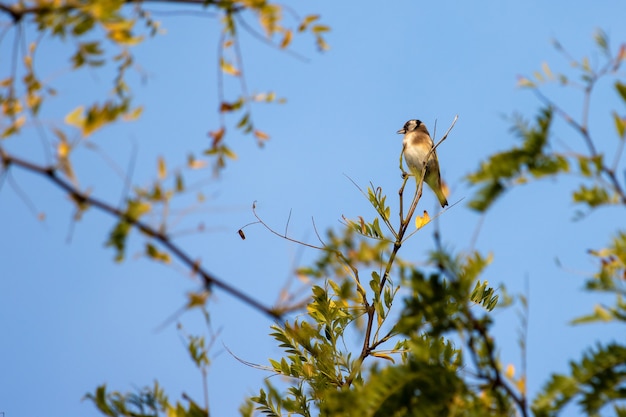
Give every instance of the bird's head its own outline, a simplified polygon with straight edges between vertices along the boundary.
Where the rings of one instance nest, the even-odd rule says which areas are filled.
[[[406,133],[418,130],[426,130],[425,126],[420,120],[412,119],[410,120],[409,120],[404,124],[403,128],[397,131],[398,134],[406,134]]]

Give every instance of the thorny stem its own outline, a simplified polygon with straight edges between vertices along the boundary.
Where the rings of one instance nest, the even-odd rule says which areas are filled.
[[[103,201],[82,192],[73,185],[59,177],[55,168],[42,166],[33,163],[10,155],[0,148],[0,159],[3,169],[7,170],[13,165],[42,176],[50,181],[63,190],[74,200],[80,204],[84,204],[95,207],[129,224],[159,243],[192,271],[201,277],[205,288],[209,290],[213,287],[219,288],[252,307],[275,319],[281,320],[282,316],[279,312],[266,306],[222,280],[214,276],[201,266],[199,260],[194,260],[176,244],[164,233],[154,228],[123,211]]]

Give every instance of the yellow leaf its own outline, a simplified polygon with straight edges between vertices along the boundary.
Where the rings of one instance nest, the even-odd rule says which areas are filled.
[[[624,44],[622,44],[619,51],[617,55],[617,60],[621,61],[622,60],[626,60],[626,45]]]
[[[78,128],[81,129],[83,128],[85,121],[83,114],[84,110],[84,106],[79,106],[71,112],[65,117],[65,123]]]
[[[542,65],[542,69],[544,73],[547,77],[548,79],[552,79],[554,78],[550,68],[549,69],[549,65],[545,62],[543,62]]]
[[[238,155],[228,148],[224,146],[221,148],[221,152],[227,157],[233,160],[236,160]]]
[[[0,87],[8,87],[13,82],[13,78],[11,76],[0,81]]]
[[[372,352],[371,354],[372,356],[388,360],[392,362],[393,363],[395,363],[395,360],[389,355],[383,353],[377,352]]]
[[[526,87],[530,88],[535,87],[535,84],[527,78],[525,77],[520,77],[518,80],[517,87],[524,88],[522,87]]]
[[[38,108],[41,104],[42,100],[42,97],[38,95],[34,94],[28,94],[26,98],[26,104],[30,109],[34,109]]]
[[[306,30],[309,25],[313,22],[319,19],[321,17],[318,15],[309,15],[305,17],[301,23],[298,28],[298,31],[302,32],[302,31]]]
[[[595,307],[594,305],[594,312],[597,317],[606,322],[608,322],[612,320],[612,316],[610,312],[604,307],[600,305],[596,305]]]
[[[208,297],[209,293],[208,291],[202,291],[204,292],[196,293],[188,293],[188,302],[186,306],[186,308],[190,309],[195,307],[202,306],[205,304]]]
[[[614,111],[613,110],[613,115],[616,128],[618,135],[621,139],[625,137],[626,127],[626,118],[622,118]]]
[[[110,31],[130,31],[133,27],[135,23],[131,20],[117,20],[111,21],[102,22],[102,26],[106,29]]]
[[[304,363],[302,366],[302,370],[305,377],[310,378],[312,378],[315,374],[315,368],[312,364],[308,363]]]
[[[65,141],[61,141],[57,147],[57,155],[61,158],[65,158],[68,156],[71,149],[69,144]]]
[[[143,41],[143,36],[132,36],[131,32],[127,30],[110,30],[107,35],[108,38],[117,43],[129,46],[137,45]]]
[[[331,48],[330,47],[324,40],[321,36],[318,36],[316,40],[316,43],[318,47],[321,51],[327,51]]]
[[[159,157],[158,160],[158,175],[159,179],[163,180],[167,175],[167,172],[165,160],[164,161],[163,157]]]
[[[26,120],[26,115],[22,115],[17,118],[0,134],[0,137],[3,138],[8,137],[18,132],[20,129],[24,124]]]
[[[265,133],[259,130],[254,130],[254,135],[257,139],[262,140],[267,140],[271,137]]]
[[[188,161],[188,167],[191,169],[201,169],[207,166],[207,162],[205,161],[195,159]]]
[[[169,264],[171,261],[170,255],[168,253],[159,251],[155,246],[149,243],[146,246],[146,255],[155,260],[160,261],[164,263]]]
[[[234,76],[238,76],[240,75],[240,71],[231,63],[221,58],[220,62],[220,66],[223,72],[230,75]]]
[[[25,115],[21,115],[14,121],[13,126],[14,126],[16,130],[18,130],[24,125],[26,121],[26,117]]]
[[[292,37],[292,32],[291,30],[287,30],[281,43],[280,47],[284,49],[285,48],[291,43]]]
[[[139,106],[130,111],[125,113],[122,117],[124,121],[132,121],[138,119],[141,115],[143,111],[143,107]]]
[[[319,33],[329,32],[330,31],[330,27],[325,25],[316,25],[311,28],[311,32],[318,34]]]
[[[221,128],[215,131],[211,131],[208,133],[209,135],[213,140],[212,146],[215,147],[220,143],[223,137],[225,132],[225,128],[221,126]]]
[[[526,379],[525,377],[521,377],[516,383],[516,388],[517,386],[518,391],[524,395],[526,394]]]
[[[417,229],[420,229],[431,221],[428,213],[425,209],[424,212],[423,216],[416,216],[415,223]]]
[[[505,371],[505,375],[508,379],[512,380],[514,376],[515,372],[515,369],[513,364],[508,364]]]

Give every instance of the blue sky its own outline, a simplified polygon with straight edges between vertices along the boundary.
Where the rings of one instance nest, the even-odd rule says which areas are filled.
[[[339,228],[341,215],[371,217],[374,213],[346,175],[364,188],[370,181],[383,188],[394,205],[400,179],[397,164],[402,138],[394,133],[410,118],[419,118],[441,135],[457,113],[460,119],[447,141],[438,150],[442,174],[451,189],[450,202],[466,199],[439,218],[444,243],[461,252],[470,246],[481,218],[464,206],[473,193],[462,179],[487,156],[514,143],[506,116],[516,111],[533,118],[540,104],[530,92],[516,88],[517,75],[533,73],[546,60],[555,71],[570,71],[567,61],[550,46],[555,37],[576,57],[590,56],[592,63],[601,61],[591,39],[595,29],[603,28],[616,46],[626,40],[621,1],[609,1],[575,6],[568,2],[455,2],[443,3],[402,1],[384,9],[376,2],[344,3],[323,1],[292,6],[301,15],[318,12],[331,27],[329,52],[319,55],[306,35],[293,45],[309,61],[303,62],[242,34],[245,71],[250,91],[274,91],[288,100],[286,104],[256,106],[253,113],[257,126],[272,136],[265,148],[259,149],[252,138],[231,130],[228,139],[240,156],[215,180],[208,171],[193,173],[207,199],[203,210],[190,213],[176,231],[203,222],[207,232],[183,236],[177,241],[194,257],[200,257],[212,273],[271,305],[295,267],[315,258],[316,254],[279,239],[257,225],[247,228],[244,242],[235,231],[253,220],[252,201],[266,222],[282,231],[291,211],[290,232],[294,238],[314,241],[313,218],[318,229]],[[182,268],[160,266],[137,258],[138,245],[132,248],[125,264],[113,264],[113,252],[103,247],[113,219],[91,209],[74,225],[69,200],[41,178],[15,170],[12,179],[47,219],[40,223],[5,179],[0,198],[0,411],[10,416],[53,414],[96,416],[95,407],[79,399],[102,383],[124,392],[159,380],[174,399],[183,392],[201,400],[201,377],[188,359],[173,324],[161,331],[154,330],[186,301],[183,294],[198,287]],[[623,226],[623,209],[603,209],[576,223],[569,193],[577,179],[570,178],[522,186],[498,202],[484,220],[475,247],[496,257],[484,276],[494,285],[504,283],[511,292],[524,291],[526,279],[530,290],[530,326],[528,338],[529,393],[533,395],[551,372],[566,370],[567,362],[596,341],[618,338],[612,326],[568,326],[568,320],[590,311],[599,300],[581,291],[585,276],[596,267],[585,250],[605,246],[614,228]],[[156,175],[156,156],[165,156],[170,167],[183,166],[190,150],[199,152],[208,145],[207,131],[218,127],[216,82],[218,23],[211,17],[156,15],[168,32],[135,48],[144,77],[131,76],[136,102],[146,107],[141,120],[99,131],[92,140],[125,170],[137,148],[133,182],[148,185]],[[250,362],[264,364],[281,353],[269,337],[270,320],[224,293],[217,292],[211,300],[213,327],[221,332],[214,347],[209,382],[212,415],[235,415],[244,396],[257,392],[267,374],[238,363],[223,347]],[[52,78],[59,94],[44,111],[45,123],[56,123],[74,107],[110,89],[110,71],[88,71],[77,75],[68,71],[71,46],[47,39],[40,45],[39,72]],[[83,186],[92,187],[94,195],[114,202],[120,199],[124,184],[99,155],[83,149],[76,167]],[[602,140],[600,148],[610,153],[616,140],[607,110],[617,101],[608,84],[603,84],[592,102],[592,133]],[[514,309],[497,313],[497,334],[504,363],[521,364],[517,340],[519,323]],[[33,129],[3,144],[8,150],[44,162],[40,141]],[[432,246],[432,227],[426,227],[402,248],[402,257],[420,263]],[[556,87],[546,90],[576,116],[580,110],[581,97]],[[570,149],[582,149],[581,139],[564,125],[556,124],[555,136]],[[190,332],[202,330],[200,316],[188,312],[181,321]],[[427,190],[421,204],[432,213],[436,212],[435,197]],[[6,58],[13,41],[5,37],[0,48]],[[2,78],[8,72],[8,59],[0,60]],[[173,10],[169,6],[146,6],[152,10]]]

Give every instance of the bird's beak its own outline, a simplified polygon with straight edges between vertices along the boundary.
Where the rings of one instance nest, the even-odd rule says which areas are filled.
[[[406,129],[403,128],[403,129],[398,130],[397,133],[398,134],[404,134],[406,133]]]

